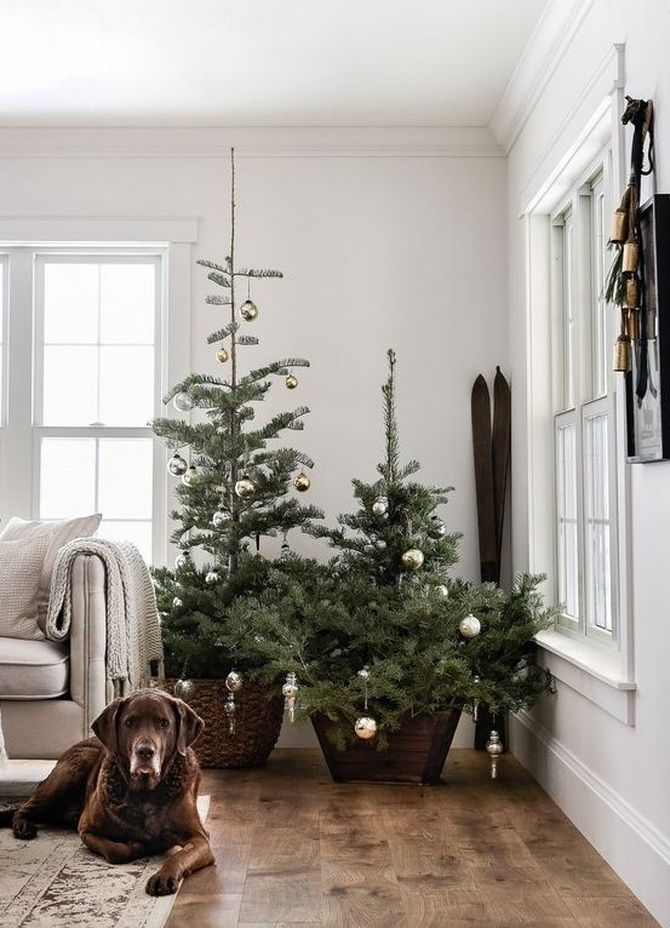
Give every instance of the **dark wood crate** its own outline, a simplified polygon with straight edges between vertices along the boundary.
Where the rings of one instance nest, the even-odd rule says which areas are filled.
[[[328,735],[336,725],[324,715],[312,716],[312,722],[332,778],[336,782],[370,781],[388,783],[406,783],[429,784],[438,782],[461,715],[461,707],[455,707],[430,716],[417,716],[407,719],[400,729],[390,734],[388,750],[378,750],[376,739],[358,742],[343,751],[337,750]]]

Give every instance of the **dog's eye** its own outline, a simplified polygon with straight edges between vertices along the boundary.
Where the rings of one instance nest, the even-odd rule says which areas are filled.
[[[160,727],[165,728],[169,727],[169,721],[166,719],[161,719],[159,725],[160,723]]]
[[[124,720],[124,725],[127,727],[132,727],[133,723],[133,719],[132,718],[128,718]]]

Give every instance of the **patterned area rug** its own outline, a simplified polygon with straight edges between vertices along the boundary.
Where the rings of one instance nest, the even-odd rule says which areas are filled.
[[[84,847],[76,833],[42,829],[35,840],[23,842],[14,839],[10,830],[2,829],[0,833],[0,928],[118,928],[163,928],[176,896],[150,897],[145,892],[145,882],[161,865],[162,857],[145,858],[126,865],[111,865]],[[210,796],[201,796],[197,801],[201,819],[206,820]]]

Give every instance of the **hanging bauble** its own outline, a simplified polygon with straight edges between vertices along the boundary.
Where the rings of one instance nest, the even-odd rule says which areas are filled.
[[[258,310],[254,302],[249,299],[247,299],[242,305],[240,309],[241,316],[247,321],[252,321],[256,319],[258,315]]]
[[[205,582],[210,585],[217,583],[219,579],[219,573],[215,570],[209,570],[205,576]]]
[[[299,384],[298,378],[293,374],[289,373],[285,380],[285,385],[287,389],[292,390],[296,389]]]
[[[236,706],[235,697],[233,692],[228,692],[227,700],[224,706],[224,710],[228,719],[230,736],[234,736],[235,732],[235,719],[237,707]]]
[[[229,353],[224,347],[220,347],[217,351],[215,356],[218,363],[222,364],[226,363],[229,359]]]
[[[382,517],[386,515],[388,511],[388,500],[386,496],[378,496],[372,505],[372,512],[374,516],[378,517]]]
[[[424,562],[424,556],[422,551],[417,548],[413,548],[404,552],[402,556],[402,562],[404,567],[410,570],[415,570],[420,568]]]
[[[212,526],[219,528],[229,520],[229,513],[222,509],[218,509],[213,513],[212,520]]]
[[[186,412],[192,410],[194,406],[194,401],[188,393],[184,392],[178,392],[173,399],[173,406],[179,411]]]
[[[286,680],[282,688],[282,693],[285,699],[285,707],[288,712],[290,721],[293,723],[295,720],[295,709],[299,688],[297,682],[297,675],[293,672],[288,672]]]
[[[431,516],[431,524],[429,530],[430,537],[436,540],[443,538],[447,534],[447,529],[443,521],[436,515]]]
[[[182,484],[186,486],[192,486],[194,481],[197,476],[197,470],[195,465],[191,464],[186,472],[182,475],[181,480]]]
[[[473,721],[478,722],[478,713],[480,701],[476,696],[473,701]],[[478,685],[480,682],[480,677],[474,674],[473,679],[474,684]]]
[[[174,695],[182,700],[187,701],[193,696],[197,688],[197,687],[194,681],[190,679],[185,678],[177,680],[174,687]]]
[[[178,569],[185,567],[189,561],[189,555],[187,551],[182,551],[176,556],[175,561],[175,568]]]
[[[188,463],[178,452],[174,452],[168,462],[168,471],[174,476],[180,477],[184,475],[188,468]]]
[[[173,607],[175,608],[179,608],[183,606],[183,604],[182,600],[178,597],[174,597],[172,603]]]
[[[247,499],[254,495],[255,490],[255,486],[251,480],[244,474],[235,484],[235,492],[238,497],[242,499]]]
[[[460,621],[459,626],[460,633],[466,638],[471,639],[477,637],[481,631],[481,624],[479,619],[472,614],[468,614]]]
[[[370,669],[366,666],[359,670],[357,674],[360,679],[364,680],[368,680],[370,676]]]
[[[354,726],[354,731],[358,738],[365,740],[371,739],[376,736],[377,728],[376,720],[370,717],[364,716],[356,719]]]
[[[228,691],[233,693],[241,690],[243,685],[243,677],[236,671],[231,669],[225,680],[225,684]]]
[[[311,485],[311,481],[307,474],[303,471],[301,471],[294,480],[294,486],[297,491],[301,492],[305,492],[309,489]]]
[[[281,551],[280,558],[283,560],[287,560],[290,555],[290,546],[287,540],[285,538],[281,546]]]
[[[498,731],[492,730],[486,745],[486,749],[491,761],[491,770],[490,774],[492,780],[497,778],[497,766],[498,758],[503,751],[503,746]]]
[[[449,590],[447,586],[443,584],[441,584],[436,587],[436,591],[442,598],[447,599],[449,596]]]

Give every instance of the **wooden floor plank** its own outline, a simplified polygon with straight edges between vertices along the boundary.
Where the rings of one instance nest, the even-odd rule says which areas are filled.
[[[499,779],[491,782],[487,756],[476,751],[452,750],[440,785],[431,787],[332,783],[319,752],[278,749],[264,769],[247,771],[204,771],[202,791],[212,796],[207,824],[218,865],[195,874],[185,881],[167,925],[173,928],[339,928],[660,928],[647,911],[523,768],[509,755],[501,758]]]

